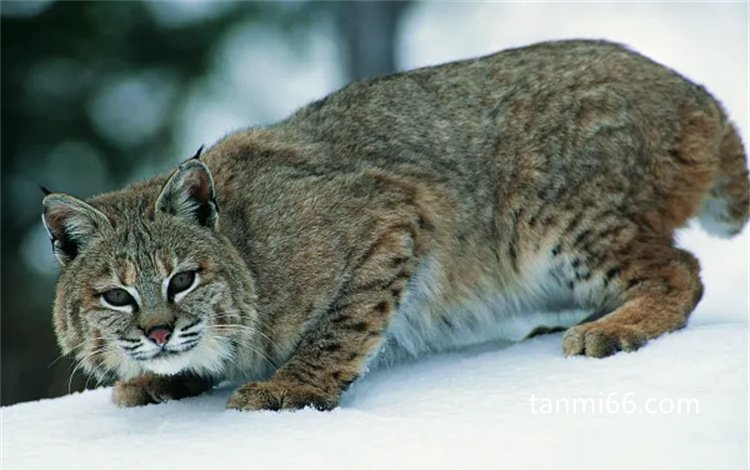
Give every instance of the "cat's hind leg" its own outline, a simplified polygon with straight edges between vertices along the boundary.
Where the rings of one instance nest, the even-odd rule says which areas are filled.
[[[563,335],[563,350],[566,355],[584,355],[594,357],[605,357],[620,351],[634,351],[649,340],[683,327],[702,295],[703,288],[699,275],[699,263],[693,255],[671,245],[671,241],[634,241],[625,248],[613,254],[600,274],[602,293],[615,308],[599,319],[572,327]]]

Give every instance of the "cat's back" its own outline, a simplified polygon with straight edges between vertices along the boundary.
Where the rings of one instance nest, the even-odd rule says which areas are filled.
[[[302,109],[288,121],[290,125],[320,140],[332,142],[353,142],[362,143],[387,136],[390,142],[405,143],[430,140],[438,134],[455,139],[464,136],[467,130],[490,126],[506,111],[512,111],[513,103],[524,102],[542,112],[550,101],[558,101],[566,96],[572,100],[584,96],[592,90],[607,87],[616,94],[628,89],[641,95],[653,94],[659,102],[667,98],[685,101],[684,93],[700,97],[706,94],[673,71],[621,45],[605,41],[569,40],[542,43],[503,51],[487,56],[422,68],[354,83]],[[664,88],[671,88],[670,96],[663,96]],[[365,131],[372,137],[368,140]]]
[[[471,193],[476,189],[490,190],[509,176],[514,165],[543,167],[549,162],[556,162],[556,172],[564,170],[574,178],[580,171],[567,165],[604,166],[604,171],[621,165],[646,164],[651,156],[648,146],[666,137],[674,143],[681,133],[681,115],[687,110],[712,108],[709,112],[720,113],[707,92],[670,69],[620,45],[603,41],[572,40],[542,43],[499,52],[488,56],[439,65],[354,83],[302,109],[278,127],[302,140],[323,145],[328,149],[310,159],[334,161],[336,165],[373,166],[415,175],[434,182],[445,181],[458,191]],[[609,156],[627,152],[641,159],[637,161],[593,161],[590,157],[600,143],[594,141],[606,132],[629,136],[622,142],[615,140],[619,148]]]
[[[299,246],[320,246],[337,238],[365,246],[375,222],[387,220],[405,205],[421,212],[423,231],[419,261],[390,330],[390,343],[410,353],[458,345],[481,337],[475,328],[496,334],[499,321],[510,339],[517,339],[538,326],[570,326],[591,313],[575,309],[581,303],[596,309],[607,298],[598,287],[612,282],[619,269],[612,268],[607,254],[630,242],[639,231],[666,237],[695,212],[714,175],[725,117],[708,92],[667,68],[619,45],[594,41],[564,41],[510,50],[485,57],[441,65],[355,83],[306,107],[279,125],[232,135],[207,154],[206,161],[216,177],[220,206],[241,215],[227,220],[252,220],[253,234],[266,233],[261,246],[283,247],[257,265],[281,273],[279,285],[299,280],[292,260],[279,260],[279,253],[295,253]],[[251,230],[236,222],[238,242]],[[546,312],[575,311],[570,317]],[[543,318],[531,318],[529,312],[544,312]],[[343,250],[331,246],[331,257]]]
[[[238,181],[238,195],[245,184],[263,186],[253,193],[290,194],[319,191],[324,185],[365,187],[359,177],[372,170],[393,175],[439,194],[456,208],[456,227],[473,227],[495,233],[496,222],[533,207],[557,207],[565,211],[604,199],[619,206],[625,198],[636,212],[659,196],[669,198],[678,179],[674,172],[684,170],[679,152],[686,127],[701,112],[700,121],[714,127],[721,125],[724,113],[706,91],[668,68],[622,46],[604,41],[575,40],[542,43],[503,51],[488,56],[444,64],[357,82],[305,107],[277,126],[232,134],[208,154],[211,169],[219,181]],[[684,206],[692,206],[707,182],[703,182]],[[664,167],[664,171],[652,172],[655,166]]]

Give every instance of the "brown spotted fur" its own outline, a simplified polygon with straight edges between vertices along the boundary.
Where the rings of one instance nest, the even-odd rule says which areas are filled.
[[[742,143],[718,103],[707,91],[666,68],[620,46],[604,42],[568,41],[539,44],[483,57],[355,83],[304,108],[277,125],[232,133],[200,157],[212,174],[219,211],[217,225],[202,226],[159,213],[154,204],[167,180],[163,177],[88,201],[110,224],[89,213],[90,233],[80,236],[78,254],[64,262],[54,309],[56,331],[63,350],[76,354],[90,374],[133,375],[134,365],[123,374],[123,356],[109,344],[113,335],[138,334],[134,328],[195,317],[209,309],[215,344],[232,344],[220,368],[190,376],[136,376],[115,386],[114,400],[123,406],[139,405],[199,393],[216,380],[240,376],[249,379],[229,400],[230,409],[335,408],[341,395],[381,347],[390,323],[422,262],[429,258],[443,268],[435,279],[435,305],[452,305],[484,288],[509,297],[528,280],[527,273],[540,257],[548,261],[554,287],[569,290],[575,306],[594,311],[591,321],[570,328],[563,336],[564,354],[600,357],[636,349],[652,338],[683,327],[703,292],[696,258],[673,245],[674,230],[696,215],[711,220],[729,235],[739,232],[748,217],[748,176]],[[183,307],[163,304],[156,293],[146,308],[124,320],[100,307],[94,285],[110,275],[145,290],[168,274],[175,259],[195,256],[205,280]],[[69,215],[87,211],[54,194],[44,200],[52,234]],[[201,170],[196,164],[175,173]],[[442,316],[446,326],[458,319]],[[423,314],[441,316],[445,309]]]

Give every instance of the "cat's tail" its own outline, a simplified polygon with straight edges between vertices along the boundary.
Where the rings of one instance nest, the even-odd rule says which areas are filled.
[[[750,215],[750,181],[748,176],[747,159],[739,134],[731,122],[725,120],[722,139],[719,152],[719,168],[712,186],[705,196],[698,214],[698,220],[702,226],[709,234],[725,238],[729,238],[741,232]]]

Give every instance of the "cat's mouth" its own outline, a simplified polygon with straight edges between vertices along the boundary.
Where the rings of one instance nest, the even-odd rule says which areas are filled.
[[[171,345],[166,345],[151,351],[140,351],[141,348],[137,348],[133,351],[123,348],[126,356],[127,357],[145,365],[152,361],[162,362],[166,360],[175,359],[187,355],[198,346],[199,342],[197,339],[196,341],[192,341],[187,344]]]
[[[142,372],[170,375],[181,373],[189,370],[193,371],[214,372],[222,369],[224,362],[231,354],[226,345],[213,339],[210,335],[206,335],[201,323],[195,323],[183,328],[179,328],[171,335],[143,335],[137,338],[122,337],[117,340],[119,348],[125,357],[131,360],[130,364],[135,365]]]
[[[141,357],[136,359],[145,361],[159,359],[171,358],[179,356],[188,352],[194,349],[197,345],[199,341],[194,341],[189,344],[172,347],[166,346],[157,351],[149,357]]]
[[[190,367],[193,360],[193,353],[197,346],[197,342],[193,344],[174,348],[165,347],[150,356],[139,359],[142,367],[158,374],[176,374]]]
[[[162,349],[149,359],[158,359],[163,358],[174,357],[187,352],[195,348],[195,345],[178,350],[174,350]]]
[[[139,362],[144,362],[174,358],[194,350],[200,343],[204,336],[199,328],[201,326],[200,322],[196,322],[173,332],[170,328],[160,327],[153,328],[138,338],[121,337],[117,339],[117,344],[125,356]]]

